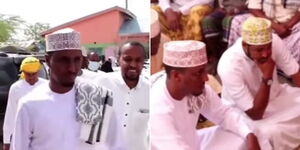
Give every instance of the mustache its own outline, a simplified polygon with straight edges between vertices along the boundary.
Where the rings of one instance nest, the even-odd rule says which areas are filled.
[[[267,57],[259,59],[260,64],[261,63],[265,63],[269,58],[270,57]]]

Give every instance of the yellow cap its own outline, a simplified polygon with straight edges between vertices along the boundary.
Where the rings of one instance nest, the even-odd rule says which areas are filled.
[[[271,22],[268,20],[263,18],[255,17],[250,17],[243,23],[242,28],[242,38],[245,43],[252,45],[263,45],[271,42],[272,40],[272,35]]]
[[[42,67],[41,63],[40,63],[39,59],[38,59],[34,57],[29,57],[25,58],[22,62],[20,67],[20,71],[25,72],[31,73],[35,73],[39,71]]]

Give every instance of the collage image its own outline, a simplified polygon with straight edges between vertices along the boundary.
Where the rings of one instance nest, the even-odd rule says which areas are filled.
[[[112,0],[108,1],[100,0],[77,1],[67,0],[55,0],[42,2],[37,0],[11,0],[2,2],[0,8],[0,150],[217,150],[300,150],[300,0]]]

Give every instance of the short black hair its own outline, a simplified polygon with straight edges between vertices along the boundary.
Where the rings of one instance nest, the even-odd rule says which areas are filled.
[[[145,48],[140,42],[134,41],[128,41],[130,42],[126,42],[122,44],[121,45],[118,50],[118,57],[119,59],[122,53],[122,49],[124,46],[125,45],[129,44],[131,46],[137,46],[142,48],[142,49],[145,56],[146,51],[145,53]]]
[[[173,67],[168,65],[164,64],[166,75],[167,73],[167,78],[170,78],[171,71],[175,70],[181,72],[185,71],[186,68]]]

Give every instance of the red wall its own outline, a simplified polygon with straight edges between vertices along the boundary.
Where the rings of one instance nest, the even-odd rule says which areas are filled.
[[[122,23],[121,20],[120,12],[119,12],[115,10],[96,17],[91,18],[77,23],[70,26],[69,27],[81,32],[81,33],[82,44],[90,44],[95,42],[100,43],[113,43],[117,42],[119,29]]]
[[[133,35],[133,37],[128,36],[130,37],[125,36],[121,37],[120,38],[119,31],[126,16],[123,16],[124,14],[117,10],[113,10],[105,13],[98,16],[93,17],[89,19],[84,20],[68,26],[62,27],[65,28],[69,27],[81,33],[81,43],[84,44],[93,44],[95,41],[97,44],[106,43],[116,43],[123,42],[127,40],[136,40],[142,42],[148,42],[149,37],[144,35],[142,37],[141,35],[137,36]]]

